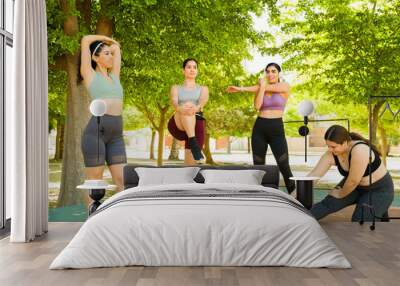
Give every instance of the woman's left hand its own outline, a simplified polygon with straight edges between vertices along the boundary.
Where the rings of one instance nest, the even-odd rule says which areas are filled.
[[[343,193],[342,189],[340,188],[335,188],[329,191],[329,195],[330,195],[338,199],[344,198],[346,196]]]
[[[235,93],[240,92],[242,91],[240,87],[234,86],[229,86],[226,90],[227,93]]]
[[[197,113],[197,106],[190,102],[187,102],[183,104],[183,105],[185,109],[186,113],[185,115],[195,115],[196,111]]]
[[[260,88],[265,88],[268,83],[265,77],[262,77],[259,81]]]

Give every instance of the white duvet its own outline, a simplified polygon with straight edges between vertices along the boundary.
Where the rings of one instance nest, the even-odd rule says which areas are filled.
[[[260,186],[231,184],[193,184],[135,187],[117,194],[107,200],[99,207],[98,211],[87,220],[72,240],[50,265],[51,269],[105,267],[136,265],[157,266],[278,266],[351,268],[350,264],[314,218],[291,197],[279,190]],[[136,197],[134,196],[159,193],[163,194],[177,190],[173,197]],[[204,195],[199,197],[189,195],[197,192],[201,194],[215,194],[210,196]],[[262,192],[260,197],[253,196],[251,191]],[[218,196],[219,192],[226,192],[227,196]],[[236,197],[235,192],[243,194]]]

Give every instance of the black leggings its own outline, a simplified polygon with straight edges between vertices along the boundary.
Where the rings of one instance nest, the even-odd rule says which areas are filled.
[[[356,206],[351,219],[353,221],[361,221],[362,211],[364,214],[364,221],[372,221],[372,215],[369,209],[363,207],[364,204],[369,203],[368,187],[363,186],[359,186],[345,197],[339,199],[329,195],[324,198],[321,202],[317,203],[311,208],[311,212],[316,219],[320,219],[330,214],[338,211],[350,205],[356,204]],[[374,207],[375,215],[379,217],[385,217],[394,197],[394,187],[392,178],[388,172],[383,178],[371,184],[370,189],[371,203]],[[337,185],[343,187],[346,177]]]
[[[293,175],[290,168],[289,163],[288,149],[282,118],[275,118],[273,119],[258,117],[255,122],[252,132],[252,145],[253,161],[254,165],[264,165],[268,147],[269,144],[280,171],[283,176],[286,187],[290,194],[295,188],[295,182],[289,179]]]

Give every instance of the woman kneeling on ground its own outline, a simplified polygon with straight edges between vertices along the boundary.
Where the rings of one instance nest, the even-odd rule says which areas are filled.
[[[321,158],[316,166],[308,175],[321,177],[328,171],[331,166],[337,166],[339,173],[345,177],[323,200],[312,207],[311,212],[314,216],[318,220],[330,214],[338,211],[350,205],[356,204],[351,221],[360,221],[363,213],[364,215],[364,221],[371,221],[373,217],[369,208],[364,208],[363,204],[369,204],[368,188],[371,192],[371,204],[377,217],[386,217],[388,210],[394,198],[394,186],[391,176],[384,165],[381,160],[379,151],[372,144],[372,155],[371,164],[369,167],[369,141],[356,133],[350,133],[343,127],[339,125],[333,125],[326,131],[325,136],[326,143],[328,150]],[[369,188],[369,179],[370,171],[372,174],[372,183]]]

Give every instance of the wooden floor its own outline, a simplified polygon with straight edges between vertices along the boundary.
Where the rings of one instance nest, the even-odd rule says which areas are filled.
[[[79,229],[82,223],[49,223],[49,233],[31,243],[23,244],[9,243],[8,237],[0,241],[0,286],[35,285],[66,285],[71,286],[80,285],[135,285],[139,286],[162,285],[172,286],[187,285],[225,285],[229,286],[240,285],[258,286],[265,285],[378,285],[386,286],[400,285],[400,222],[378,223],[375,231],[369,231],[369,224],[362,226],[355,223],[328,221],[321,224],[332,239],[344,253],[354,267],[348,270],[334,269],[311,269],[280,267],[131,267],[76,270],[48,270],[49,264]]]

